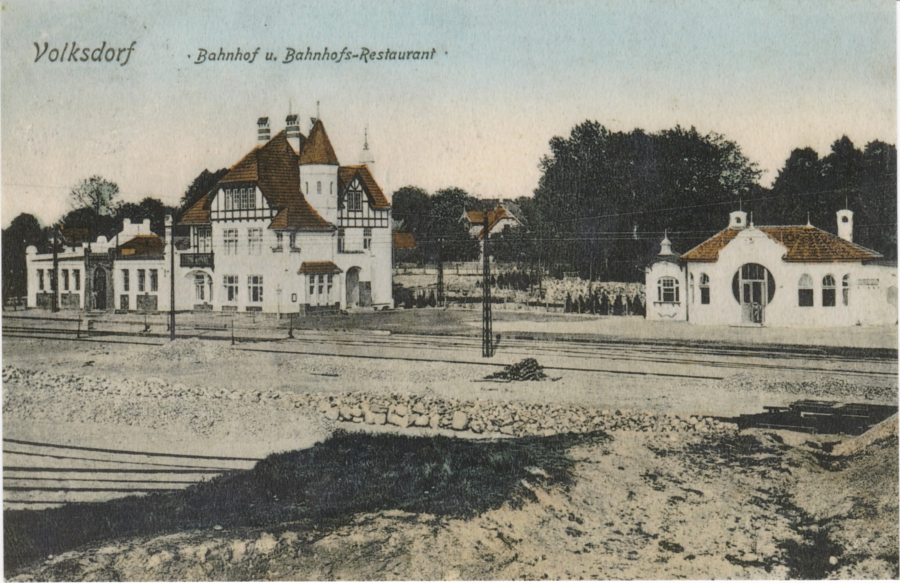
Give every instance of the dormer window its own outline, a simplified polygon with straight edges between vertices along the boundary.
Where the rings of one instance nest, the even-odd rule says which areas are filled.
[[[348,210],[353,211],[362,211],[362,191],[350,191],[348,194]]]

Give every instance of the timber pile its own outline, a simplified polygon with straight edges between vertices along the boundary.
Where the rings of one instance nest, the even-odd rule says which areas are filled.
[[[543,367],[533,358],[526,358],[520,362],[509,366],[504,367],[504,370],[489,375],[484,379],[491,380],[528,381],[538,381],[546,379],[547,375],[543,371]]]

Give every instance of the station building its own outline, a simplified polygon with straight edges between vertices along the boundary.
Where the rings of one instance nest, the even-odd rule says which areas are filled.
[[[186,209],[180,223],[190,236],[176,242],[171,218],[167,218],[165,240],[149,231],[149,221],[133,226],[127,219],[121,232],[109,241],[104,237],[58,255],[60,269],[59,304],[63,308],[106,311],[152,311],[169,309],[170,274],[174,271],[176,309],[233,312],[301,313],[358,308],[375,309],[392,307],[392,221],[390,204],[369,170],[374,162],[365,144],[360,165],[340,166],[321,119],[313,119],[308,137],[301,133],[297,115],[289,115],[284,130],[271,137],[268,117],[257,121],[257,145],[228,171],[215,187]],[[33,247],[27,251],[28,307],[48,307],[52,302],[53,255],[39,255]]]
[[[747,221],[747,212],[732,211],[728,227],[682,255],[673,251],[667,236],[662,242],[660,252],[645,271],[646,318],[650,320],[680,320],[698,324],[785,327],[829,327],[897,324],[897,266],[883,261],[880,253],[853,243],[853,213],[847,209],[837,212],[837,236],[808,224],[804,226],[755,226]]]

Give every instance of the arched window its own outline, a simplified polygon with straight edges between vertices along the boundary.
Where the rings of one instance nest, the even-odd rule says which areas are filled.
[[[803,274],[800,278],[798,286],[798,305],[801,307],[813,307],[813,283],[811,277],[807,274]]]
[[[845,274],[842,279],[842,302],[844,306],[849,306],[850,281],[850,274]]]
[[[661,302],[671,302],[669,303],[679,302],[679,288],[676,280],[671,277],[664,277],[658,280],[658,301]]]
[[[701,304],[710,304],[710,297],[709,278],[707,274],[701,272],[699,286],[701,298]]]
[[[824,277],[822,281],[822,305],[825,307],[834,307],[836,304],[836,283],[834,277],[829,274]]]

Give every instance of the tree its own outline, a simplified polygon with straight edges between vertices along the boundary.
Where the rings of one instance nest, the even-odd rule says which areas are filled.
[[[4,302],[16,297],[21,297],[27,294],[26,250],[28,246],[33,245],[38,248],[38,252],[46,252],[48,248],[47,240],[44,234],[44,230],[37,218],[30,214],[21,214],[13,220],[8,228],[2,231],[2,294]]]
[[[637,128],[630,133],[612,132],[596,122],[587,121],[573,128],[568,138],[555,137],[550,140],[550,154],[542,159],[539,166],[542,175],[532,203],[521,205],[535,241],[551,271],[578,271],[583,278],[629,281],[640,279],[639,266],[649,247],[657,243],[665,229],[670,229],[670,239],[679,239],[673,231],[685,234],[685,246],[691,246],[718,230],[699,209],[734,206],[753,191],[760,173],[756,165],[745,158],[738,145],[715,133],[702,135],[694,128],[686,129],[679,126],[651,135]]]
[[[830,153],[822,159],[812,148],[794,149],[772,185],[764,219],[770,224],[806,224],[807,220],[815,226],[836,234],[836,211],[844,207],[854,211],[854,242],[882,253],[891,261],[897,257],[897,191],[896,174],[897,154],[895,146],[878,141],[867,144],[864,150],[858,150],[847,137],[843,136],[832,144]]]
[[[139,223],[148,218],[151,222],[150,227],[152,232],[163,235],[165,227],[165,216],[170,215],[175,213],[176,209],[166,205],[159,200],[151,197],[146,197],[139,204],[129,203],[124,203],[118,206],[116,214],[116,224],[120,227],[122,223],[122,219],[128,218],[134,223]]]
[[[222,178],[229,172],[229,168],[223,168],[212,174],[208,169],[205,169],[195,178],[182,196],[179,202],[179,208],[182,213],[186,210],[204,195],[211,191]]]
[[[83,180],[70,191],[70,205],[72,209],[89,208],[94,210],[96,214],[100,216],[113,214],[119,197],[119,187],[114,183],[96,175]]]
[[[470,261],[478,258],[479,250],[478,239],[469,234],[468,226],[462,221],[464,213],[475,206],[475,200],[462,189],[455,187],[437,190],[430,199],[430,210],[425,221],[426,233],[422,245],[426,260],[436,262],[439,251],[444,261]]]

